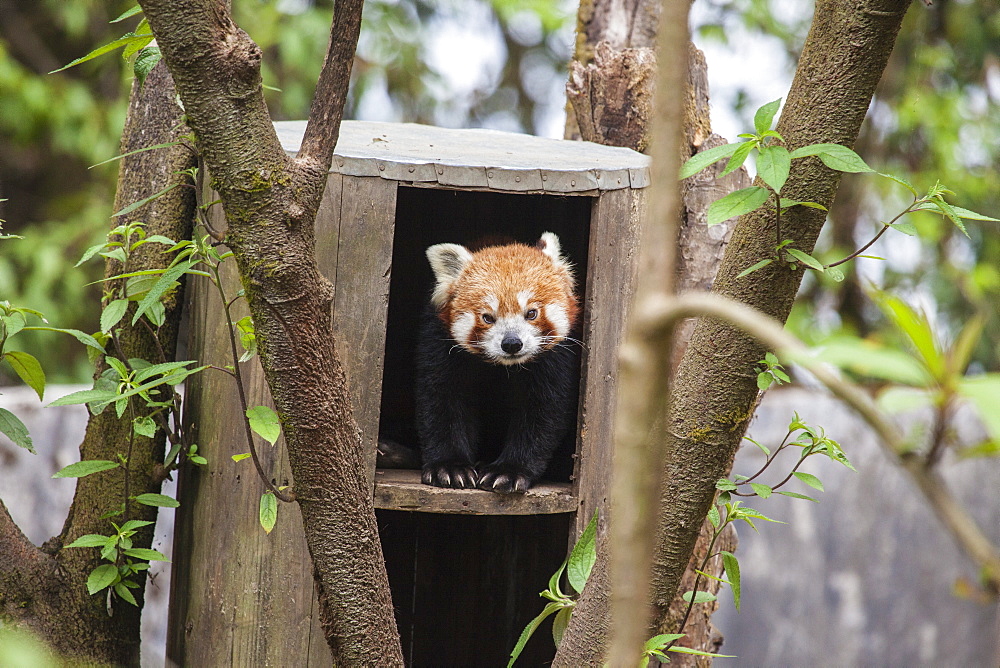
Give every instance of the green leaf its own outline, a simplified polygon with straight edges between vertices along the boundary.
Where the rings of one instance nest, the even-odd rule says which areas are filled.
[[[99,472],[113,469],[119,467],[119,463],[105,460],[85,460],[68,465],[51,476],[53,478],[77,478],[84,477]]]
[[[760,149],[757,161],[757,171],[760,178],[776,192],[780,191],[787,180],[790,169],[790,154],[784,146],[765,146]]]
[[[734,483],[729,480],[725,478],[722,478],[717,481],[716,485],[716,489],[723,491],[733,491],[737,489],[737,487]]]
[[[655,650],[661,650],[670,643],[684,637],[686,634],[661,634],[654,636],[645,642],[643,648],[644,652]]]
[[[987,432],[993,440],[1000,440],[1000,411],[996,410],[1000,403],[1000,374],[993,373],[974,376],[959,381],[958,390],[961,395],[971,400]]]
[[[507,668],[511,668],[534,632],[548,616],[559,611],[564,606],[555,602],[551,602],[545,606],[540,614],[530,621],[521,634],[511,653]]]
[[[887,173],[883,173],[875,172],[880,176],[887,178],[903,186],[909,190],[915,197],[919,197],[918,191],[906,180],[896,176]]]
[[[7,436],[14,444],[27,450],[33,454],[38,454],[35,450],[26,425],[15,415],[10,411],[4,408],[0,408],[0,432]]]
[[[240,454],[232,455],[231,458],[234,462],[238,462],[251,457],[251,453],[242,453]]]
[[[139,304],[136,312],[133,316],[132,321],[133,326],[138,322],[139,318],[143,315],[151,308],[154,303],[159,303],[160,298],[169,290],[173,287],[179,277],[185,273],[198,263],[197,259],[185,262],[181,262],[165,271],[148,291]]]
[[[817,359],[868,377],[881,379],[912,386],[925,386],[931,382],[931,378],[927,370],[912,355],[900,350],[889,348],[873,341],[865,340],[854,337],[842,336],[831,340],[815,351]]]
[[[775,116],[780,106],[782,99],[780,98],[761,106],[756,110],[754,118],[754,125],[757,133],[762,134],[770,130]]]
[[[144,526],[148,526],[155,523],[151,521],[135,520],[130,520],[121,526],[119,531],[122,533],[134,531]]]
[[[115,583],[119,578],[118,568],[113,564],[102,564],[93,570],[89,575],[87,581],[88,592],[92,595]]]
[[[160,561],[169,562],[169,561],[164,554],[156,550],[143,548],[130,548],[130,549],[121,550],[124,555],[148,561]]]
[[[757,374],[757,386],[760,391],[766,391],[773,384],[774,380],[773,376],[770,374],[765,372]]]
[[[136,435],[144,436],[148,438],[154,438],[157,428],[155,421],[150,416],[141,416],[133,419],[133,428]]]
[[[748,441],[752,443],[760,449],[766,456],[770,456],[771,452],[767,447],[755,440],[749,437],[745,436],[743,438]]]
[[[552,633],[554,643],[557,648],[560,644],[563,636],[571,618],[574,607],[564,607],[556,614],[553,620]]]
[[[91,547],[103,547],[112,542],[116,542],[117,538],[113,536],[108,536],[97,534],[87,534],[79,537],[70,544],[63,547],[66,548]]]
[[[952,205],[951,208],[954,213],[959,217],[965,219],[996,222],[1000,222],[1000,219],[994,218],[960,207]]]
[[[281,428],[278,416],[272,409],[266,406],[255,406],[246,409],[246,415],[249,420],[251,429],[269,443],[274,445],[281,434]]]
[[[717,506],[713,505],[709,510],[707,516],[713,527],[718,528],[721,521],[720,513]]]
[[[827,167],[838,171],[850,173],[875,172],[853,150],[838,144],[825,143],[806,146],[792,151],[790,155],[792,159],[815,155],[819,157]]]
[[[812,256],[800,250],[790,247],[785,249],[784,251],[803,264],[823,273],[824,269],[824,265]]]
[[[787,198],[780,198],[779,204],[782,209],[790,208],[796,206],[802,206],[816,209],[824,211],[828,211],[827,207],[815,202],[807,201],[800,201]]]
[[[109,333],[121,320],[124,316],[128,308],[128,300],[122,299],[117,299],[110,302],[104,309],[101,315],[100,327],[102,332]]]
[[[49,331],[59,333],[67,334],[72,336],[85,345],[101,352],[105,352],[103,347],[94,337],[79,330],[38,326],[26,327],[25,330],[38,331]]]
[[[694,603],[702,603],[711,602],[717,600],[717,596],[705,591],[688,591],[683,594],[682,599],[687,602],[691,602],[694,597]]]
[[[778,491],[775,493],[785,496],[793,498],[802,499],[818,503],[816,499],[799,493],[784,491]]]
[[[570,584],[576,592],[582,592],[596,560],[596,534],[598,517],[596,511],[581,535],[569,556],[567,566],[567,578]]]
[[[93,257],[99,252],[105,249],[106,245],[102,243],[89,247],[85,252],[81,258],[73,267],[79,267],[79,266]]]
[[[6,359],[9,364],[23,381],[36,392],[40,400],[42,400],[46,383],[44,371],[37,359],[33,356],[27,353],[19,351],[10,351],[3,354],[2,359]]]
[[[770,497],[773,491],[771,487],[763,484],[755,483],[749,483],[754,492],[761,498],[766,499]]]
[[[124,12],[116,18],[109,22],[109,23],[113,24],[121,21],[136,15],[142,12],[142,8],[137,5],[129,9]]]
[[[845,279],[845,275],[839,268],[835,267],[827,267],[824,273],[836,282],[841,282]]]
[[[144,505],[156,507],[167,507],[174,508],[179,507],[180,503],[175,499],[166,495],[151,493],[145,493],[134,497],[135,501]]]
[[[123,600],[133,605],[139,607],[133,595],[129,589],[123,582],[114,583],[113,588],[114,592]]]
[[[733,594],[735,608],[738,612],[740,608],[740,596],[741,592],[740,575],[740,569],[738,560],[732,553],[725,551],[721,552],[724,570]]]
[[[943,355],[939,349],[932,329],[928,320],[924,314],[897,297],[880,292],[873,292],[872,297],[881,310],[892,320],[894,324],[910,341],[916,349],[927,369],[934,378],[941,379],[946,369],[946,363]]]
[[[95,402],[106,404],[118,398],[117,392],[109,390],[103,390],[91,389],[74,392],[64,396],[50,403],[49,406],[55,406],[81,404]]]
[[[155,66],[159,63],[162,58],[161,50],[157,47],[153,46],[145,46],[139,53],[133,65],[133,73],[141,88],[144,83],[146,78]]]
[[[119,217],[130,213],[138,209],[180,185],[180,183],[174,183],[154,194],[125,207],[111,216],[113,217]]]
[[[138,42],[149,42],[151,38],[149,35],[137,35],[134,33],[127,33],[126,35],[100,47],[94,50],[82,57],[74,60],[62,67],[48,73],[50,74],[60,72],[126,46]]]
[[[958,454],[960,458],[965,459],[985,457],[991,457],[1000,455],[1000,441],[992,440],[987,440],[977,445],[961,449]]]
[[[749,155],[758,144],[754,139],[746,142],[741,143],[734,152],[723,171],[719,175],[720,178],[730,174],[743,165]]]
[[[739,273],[736,278],[741,278],[750,274],[772,263],[774,259],[765,259],[758,262]]]
[[[825,491],[822,483],[815,475],[797,471],[792,474],[802,482],[820,491]]]
[[[277,514],[277,499],[272,492],[268,491],[261,495],[259,511],[259,520],[262,527],[267,534],[271,532],[276,524]]]
[[[757,186],[746,188],[735,191],[717,200],[710,205],[707,214],[707,222],[709,226],[721,223],[727,220],[755,210],[763,205],[770,195],[767,189]]]
[[[710,657],[715,658],[736,658],[736,655],[724,655],[696,650],[676,645],[671,647],[668,651],[679,653]]]
[[[730,157],[742,144],[740,143],[734,143],[715,147],[697,153],[687,160],[682,167],[679,174],[679,179],[684,179],[689,177],[709,166],[723,159]]]

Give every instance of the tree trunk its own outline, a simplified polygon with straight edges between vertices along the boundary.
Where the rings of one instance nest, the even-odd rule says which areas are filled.
[[[86,584],[88,573],[100,563],[97,550],[86,548],[61,549],[76,538],[89,533],[107,534],[111,526],[102,514],[121,507],[126,497],[122,468],[80,478],[62,533],[38,550],[26,540],[0,505],[0,602],[5,616],[35,631],[65,657],[112,665],[139,665],[139,624],[145,581],[144,571],[134,579],[141,587],[134,591],[139,608],[115,598],[109,612],[105,595],[88,595]],[[120,152],[177,140],[186,130],[179,126],[181,114],[166,67],[156,67],[142,86],[133,88]],[[117,211],[184,178],[176,173],[195,164],[191,150],[178,146],[135,154],[121,161],[115,207]],[[133,219],[145,220],[147,235],[160,234],[177,240],[189,237],[195,199],[191,189],[177,188],[131,214]],[[145,328],[122,325],[120,356],[160,362],[163,354],[172,360],[176,344],[181,296],[175,293],[167,305],[167,323],[161,330],[156,342]],[[81,449],[81,459],[113,460],[130,451],[131,420],[117,418],[110,408],[90,419]],[[154,439],[136,437],[129,460],[129,496],[159,492],[162,479],[159,472],[164,456],[164,436],[161,430]],[[128,270],[165,268],[170,257],[146,245]],[[155,520],[157,508],[129,502],[126,519]],[[134,535],[134,547],[149,548],[154,532],[151,524]],[[123,267],[116,260],[107,260],[106,277],[122,273]],[[112,226],[125,222],[115,217]],[[107,367],[99,363],[98,374]]]
[[[607,26],[615,22],[604,6],[581,4],[581,14],[593,12],[577,42],[577,58],[592,57],[588,65],[572,61],[567,89],[568,104],[567,137],[576,132],[584,140],[646,151],[649,146],[657,63],[652,45],[660,4],[648,2],[630,8],[628,16],[634,22],[629,43],[643,46],[616,50],[606,38],[594,47],[590,40],[609,36]],[[706,223],[706,211],[711,202],[728,192],[751,185],[743,168],[722,179],[718,177],[725,163],[721,163],[682,183],[683,208],[678,242],[676,275],[678,292],[710,289],[735,220],[709,228]],[[608,548],[603,531],[599,538],[599,563],[577,608],[579,615],[572,633],[565,635],[557,661],[576,662],[599,659],[586,655],[592,648],[605,646],[610,627],[609,612]],[[690,44],[687,94],[684,100],[684,137],[682,157],[726,143],[723,138],[711,132],[707,72],[703,54]],[[693,613],[683,645],[706,651],[716,649],[722,640],[709,620],[718,603],[699,606]],[[671,366],[676,367],[695,323],[691,319],[678,327]],[[705,555],[714,531],[706,521],[695,554]],[[735,551],[735,531],[728,531],[716,542],[719,549]],[[670,614],[678,626],[688,605],[678,598]],[[693,586],[700,560],[694,558],[684,580],[688,588]],[[708,568],[717,578],[722,576],[722,565],[713,559]],[[696,657],[677,655],[676,664],[695,665]],[[702,588],[716,594],[721,583],[710,579]]]
[[[338,665],[402,665],[402,657],[361,446],[342,367],[335,353],[330,314],[332,288],[316,267],[313,224],[332,160],[360,26],[361,0],[342,0],[337,3],[328,54],[320,77],[301,149],[295,159],[287,158],[278,141],[262,96],[259,47],[233,23],[225,0],[142,0],[142,6],[177,85],[202,156],[221,199],[229,227],[226,244],[233,250],[255,325],[261,362],[283,426],[296,497],[301,509],[307,542],[314,566],[324,630]]]
[[[658,513],[660,519],[652,583],[658,630],[666,630],[664,623],[703,520],[714,497],[716,480],[727,475],[758,396],[753,367],[766,351],[749,336],[736,329],[712,320],[700,319],[679,368],[666,429],[667,460],[662,474],[664,482]],[[826,142],[853,145],[909,2],[905,0],[879,0],[860,6],[848,0],[820,0],[778,128],[790,149],[814,143]],[[764,209],[742,217],[727,250],[713,291],[755,307],[784,323],[801,280],[801,269],[795,271],[776,262],[748,278],[736,278],[747,267],[772,254],[777,241],[774,219]],[[793,199],[814,201],[830,206],[840,177],[814,158],[796,161],[782,194]],[[795,247],[810,253],[825,219],[824,213],[796,206],[782,220],[782,237],[795,239]]]

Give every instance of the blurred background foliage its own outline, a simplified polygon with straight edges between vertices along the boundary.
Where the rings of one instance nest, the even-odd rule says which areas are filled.
[[[119,58],[103,58],[51,76],[47,73],[130,30],[136,20],[111,26],[108,22],[133,4],[127,0],[0,0],[0,198],[4,230],[26,238],[0,242],[0,298],[43,311],[56,326],[96,330],[100,287],[86,284],[99,278],[103,269],[97,261],[71,269],[86,247],[98,241],[107,230],[117,172],[115,164],[87,168],[116,154],[131,77]],[[450,127],[486,127],[561,136],[566,65],[571,53],[577,3],[570,0],[369,0],[366,5],[347,118],[428,123]],[[856,149],[873,167],[903,176],[924,190],[939,179],[958,194],[955,203],[999,218],[1000,210],[997,169],[1000,156],[1000,11],[995,0],[936,0],[933,6],[913,5]],[[972,223],[967,238],[938,217],[921,213],[918,238],[892,232],[871,251],[888,259],[853,262],[845,282],[837,285],[809,275],[791,325],[811,342],[842,331],[885,338],[879,313],[863,292],[868,282],[891,289],[925,309],[946,337],[976,310],[988,312],[989,320],[975,359],[976,369],[996,371],[1000,346],[1000,232],[995,223]],[[275,119],[305,118],[328,37],[332,0],[235,0],[236,21],[264,48],[264,79],[268,104]],[[775,0],[696,0],[699,43],[760,45],[785,69],[748,71],[733,92],[715,91],[715,108],[729,103],[744,127],[751,127],[758,78],[789,77],[809,25],[808,7]],[[819,250],[826,261],[841,256],[871,237],[881,220],[903,207],[905,191],[877,178],[847,178]],[[18,337],[16,341],[41,358],[53,381],[85,381],[90,377],[84,352],[64,338]]]

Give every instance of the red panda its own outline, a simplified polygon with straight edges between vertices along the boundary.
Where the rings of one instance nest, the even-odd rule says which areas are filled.
[[[573,425],[579,364],[576,347],[567,344],[579,310],[571,265],[561,255],[558,237],[546,232],[534,247],[520,244],[487,247],[475,252],[456,244],[435,244],[426,251],[436,282],[421,330],[417,353],[416,413],[423,463],[423,482],[437,486],[462,488],[477,487],[499,492],[526,491],[544,472],[555,449]]]

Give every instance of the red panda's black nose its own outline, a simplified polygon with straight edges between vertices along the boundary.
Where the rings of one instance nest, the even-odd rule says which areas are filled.
[[[513,334],[506,334],[501,343],[501,347],[503,351],[509,354],[514,354],[522,350],[523,344],[519,337]]]

